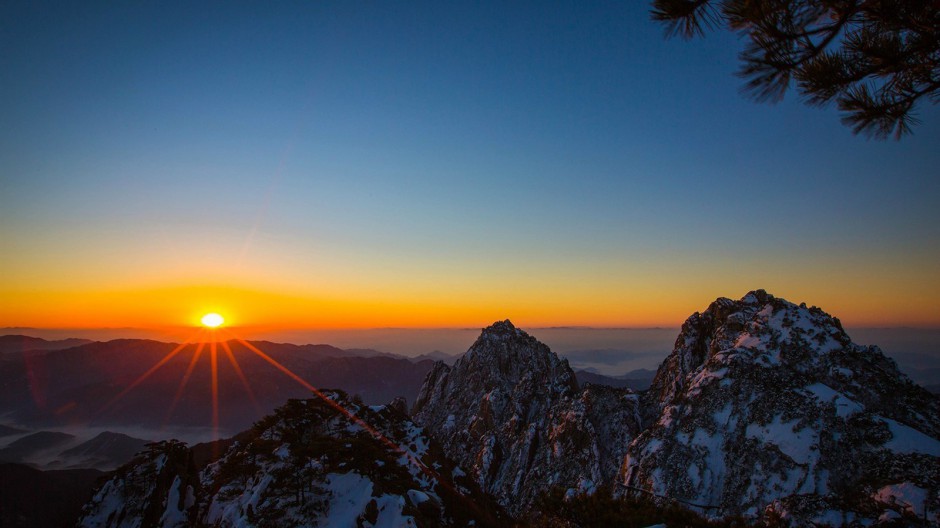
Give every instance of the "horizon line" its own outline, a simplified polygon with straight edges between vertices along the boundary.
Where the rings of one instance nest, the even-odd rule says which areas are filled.
[[[360,331],[383,330],[403,330],[407,331],[438,330],[469,331],[479,330],[490,326],[391,326],[357,327],[292,327],[268,328],[252,325],[225,325],[226,328],[235,328],[269,332],[328,331]],[[153,331],[200,328],[200,325],[166,325],[153,327],[131,326],[90,326],[86,327],[50,326],[0,326],[0,331],[15,330],[63,331],[93,331],[97,330],[116,331],[126,330],[133,331]],[[681,329],[682,325],[613,326],[570,325],[523,326],[513,324],[518,328],[546,330],[666,330]],[[940,324],[929,324],[925,325],[911,324],[889,325],[863,325],[843,324],[845,328],[862,329],[885,329],[940,330]]]

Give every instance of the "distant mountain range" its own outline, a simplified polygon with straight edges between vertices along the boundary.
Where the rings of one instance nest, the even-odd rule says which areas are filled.
[[[614,377],[606,376],[584,370],[575,370],[575,374],[578,381],[582,386],[588,383],[596,385],[603,385],[618,388],[628,388],[639,391],[646,390],[650,386],[655,375],[655,371],[644,369],[639,369],[629,372],[621,376]]]
[[[35,429],[78,424],[116,428],[127,426],[152,428],[209,427],[212,419],[211,379],[208,348],[203,351],[175,408],[168,411],[193,356],[195,345],[187,347],[109,408],[102,407],[176,348],[176,344],[137,339],[126,339],[102,342],[73,339],[50,341],[24,336],[0,336],[0,413],[13,422]],[[400,396],[412,403],[435,359],[451,363],[458,358],[439,352],[412,358],[406,358],[370,349],[341,349],[327,345],[297,345],[260,341],[251,343],[314,386],[341,389],[371,405],[386,403]],[[247,427],[288,399],[308,396],[309,392],[236,341],[229,341],[232,351],[246,377],[253,394],[249,395],[222,348],[218,346],[219,424],[221,430],[230,434]],[[640,389],[647,387],[652,378],[652,371],[636,371],[624,379],[578,371],[579,381],[602,385]]]
[[[6,336],[2,341],[8,345],[0,363],[0,413],[15,423],[33,428],[81,424],[110,427],[135,426],[154,428],[182,426],[207,427],[212,424],[211,368],[208,345],[202,352],[175,407],[170,407],[194,356],[196,345],[191,345],[173,357],[137,386],[121,395],[131,384],[174,350],[177,344],[146,340],[120,340],[85,343],[75,347],[72,340],[53,342],[19,336]],[[340,388],[370,404],[386,403],[400,396],[413,400],[433,362],[429,360],[414,361],[376,352],[368,357],[326,345],[298,345],[264,342],[250,343],[313,386]],[[227,342],[246,379],[250,394],[220,344],[217,348],[220,430],[231,433],[244,429],[288,399],[309,396],[308,391],[237,341]],[[120,396],[111,406],[105,405]]]
[[[82,506],[92,497],[92,492],[102,475],[130,462],[137,453],[145,449],[148,441],[119,433],[103,432],[85,442],[71,434],[53,431],[40,431],[32,433],[18,430],[8,436],[20,436],[0,450],[0,526],[15,528],[33,528],[73,526]]]
[[[0,337],[0,356],[11,353],[20,353],[39,350],[42,351],[66,349],[94,342],[94,341],[86,339],[71,338],[51,341],[39,338],[22,335],[4,335]]]
[[[21,463],[44,469],[66,469],[89,468],[104,470],[111,470],[127,462],[149,442],[147,440],[136,438],[120,433],[105,431],[82,443],[75,435],[54,431],[40,431],[21,436],[0,450],[0,463]]]

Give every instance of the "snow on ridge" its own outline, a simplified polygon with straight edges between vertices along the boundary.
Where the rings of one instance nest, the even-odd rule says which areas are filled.
[[[925,434],[917,430],[893,420],[882,417],[877,418],[887,424],[893,437],[885,443],[883,447],[899,453],[918,453],[925,454],[936,457],[940,457],[940,441]]]
[[[763,425],[752,423],[746,427],[746,437],[754,438],[766,444],[772,444],[778,447],[782,453],[798,464],[806,465],[812,463],[818,455],[814,454],[814,447],[818,441],[817,432],[807,427],[797,428],[799,420],[783,421],[782,415],[776,415],[770,423]]]
[[[862,412],[864,408],[861,404],[849,398],[843,394],[822,383],[815,383],[805,387],[805,390],[812,394],[818,401],[823,402],[832,403],[835,407],[836,413],[840,418],[845,419],[854,414]]]
[[[160,520],[161,526],[168,528],[175,526],[186,526],[188,523],[186,512],[179,509],[178,505],[180,501],[182,481],[177,474],[172,482],[166,503],[164,512]],[[191,488],[186,491],[191,491]]]
[[[321,524],[323,526],[355,526],[357,518],[372,498],[373,484],[371,480],[357,473],[351,472],[349,473],[328,473],[325,478],[325,488],[329,495],[329,501],[328,514]]]

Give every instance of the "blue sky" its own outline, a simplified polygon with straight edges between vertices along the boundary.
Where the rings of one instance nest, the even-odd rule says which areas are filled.
[[[840,125],[836,110],[804,107],[794,92],[778,105],[756,104],[739,95],[737,36],[719,32],[697,40],[666,39],[643,2],[589,3],[330,3],[228,4],[138,3],[128,5],[5,3],[0,21],[0,239],[11,258],[3,266],[8,300],[29,291],[162,287],[208,283],[337,296],[348,290],[371,307],[412,301],[431,311],[442,296],[463,296],[480,310],[454,318],[454,324],[473,324],[502,311],[482,308],[488,303],[520,310],[536,324],[576,323],[631,324],[644,303],[664,306],[639,323],[676,323],[718,295],[737,297],[758,286],[793,300],[819,304],[862,324],[939,324],[940,190],[940,110],[921,105],[915,134],[899,142],[867,141]],[[624,316],[599,317],[600,310],[623,310]],[[8,324],[41,324],[24,317]]]

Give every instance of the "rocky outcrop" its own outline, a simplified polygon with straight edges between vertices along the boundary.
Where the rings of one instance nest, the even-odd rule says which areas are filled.
[[[561,359],[546,346],[506,320],[486,328],[464,356],[451,367],[439,361],[430,372],[414,406],[413,419],[427,429],[453,459],[502,504],[515,513],[523,513],[540,493],[556,485],[574,493],[591,491],[598,485],[612,482],[629,441],[639,429],[639,396],[626,389],[590,386],[582,390],[566,360]]]
[[[201,487],[191,452],[185,444],[173,440],[149,444],[146,450],[136,455],[132,461],[118,469],[112,477],[99,488],[91,500],[84,508],[78,525],[89,528],[150,526],[168,528],[180,528],[192,526],[197,514],[197,498],[201,496]]]
[[[503,511],[454,465],[407,416],[392,406],[369,407],[353,402],[340,391],[325,391],[326,399],[292,400],[239,436],[223,455],[197,472],[190,449],[178,442],[157,444],[106,482],[84,510],[79,526],[100,527],[143,526],[177,527],[190,526],[505,526]]]
[[[644,399],[644,414],[651,424],[630,445],[620,477],[623,493],[651,495],[678,501],[714,517],[726,515],[781,519],[791,524],[873,522],[920,516],[940,509],[940,434],[940,409],[934,397],[907,379],[877,347],[854,345],[837,320],[817,308],[793,304],[758,290],[737,301],[718,299],[705,312],[692,315],[683,326],[674,350],[663,363]]]

